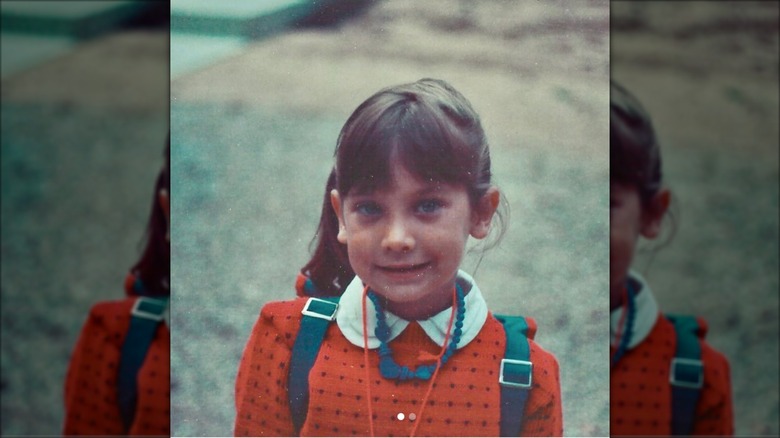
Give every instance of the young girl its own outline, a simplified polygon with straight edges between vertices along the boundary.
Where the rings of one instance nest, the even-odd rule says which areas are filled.
[[[611,89],[611,146],[610,241],[611,365],[611,435],[734,434],[728,361],[724,356],[710,347],[703,338],[707,328],[703,319],[662,315],[650,288],[642,277],[629,270],[639,235],[649,240],[658,237],[663,219],[670,203],[670,191],[662,186],[661,158],[650,118],[636,99],[622,87],[613,82]]]
[[[64,435],[170,435],[170,398],[169,331],[163,319],[169,293],[169,162],[170,152],[167,144],[165,151],[165,163],[157,178],[147,230],[146,245],[140,260],[133,266],[125,281],[126,299],[101,302],[93,306],[71,357],[65,384],[65,418],[63,431]]]
[[[497,436],[503,433],[527,435],[563,435],[558,363],[553,356],[525,337],[508,330],[490,313],[476,281],[459,268],[469,236],[482,240],[488,235],[501,195],[491,183],[491,165],[487,143],[478,117],[467,100],[447,83],[439,80],[425,79],[379,91],[359,106],[345,124],[338,139],[335,166],[327,185],[316,251],[299,281],[300,295],[340,297],[337,307],[304,297],[292,301],[268,303],[262,310],[243,353],[236,384],[236,435],[378,435]],[[527,348],[528,362],[508,359],[517,346]],[[301,326],[322,317],[336,320],[322,323],[317,330]],[[312,362],[302,367],[297,350],[310,352]],[[532,320],[526,334],[531,337],[536,328]],[[524,407],[514,397],[526,399]]]

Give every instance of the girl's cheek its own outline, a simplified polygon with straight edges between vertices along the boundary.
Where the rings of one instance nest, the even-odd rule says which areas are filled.
[[[347,245],[351,251],[360,252],[364,252],[375,243],[373,241],[374,239],[372,233],[364,231],[354,231],[348,234],[347,241]]]

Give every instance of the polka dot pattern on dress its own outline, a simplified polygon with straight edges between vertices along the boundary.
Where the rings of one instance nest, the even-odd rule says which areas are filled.
[[[136,298],[98,303],[92,308],[72,354],[65,382],[65,417],[63,433],[67,435],[122,435],[128,433],[132,435],[170,435],[170,337],[168,328],[164,325],[159,326],[142,367],[138,371],[138,405],[133,423],[129,431],[124,430],[117,401],[117,379],[121,348],[130,323],[130,311]]]
[[[671,389],[669,378],[671,362],[676,346],[676,337],[673,324],[660,316],[648,337],[624,355],[611,371],[610,418],[612,435],[669,435],[671,431]],[[705,376],[705,380],[697,406],[693,434],[733,435],[733,416],[728,362],[723,355],[714,350],[705,342],[701,342]]]
[[[506,338],[501,323],[490,317],[475,340],[459,350],[440,371],[422,415],[420,401],[424,398],[429,382],[387,380],[381,377],[378,368],[378,357],[375,351],[369,353],[369,378],[375,433],[380,436],[408,436],[416,423],[420,423],[417,430],[418,435],[456,436],[469,435],[499,435],[500,413],[500,394],[497,373]],[[295,336],[287,337],[287,333],[296,333],[300,324],[300,311],[306,298],[293,301],[272,303],[264,307],[248,341],[240,366],[236,386],[237,413],[234,433],[240,436],[294,435],[287,397],[287,367],[276,367],[268,358],[271,350],[277,360],[288,364]],[[340,434],[350,436],[366,436],[370,434],[363,350],[343,338],[336,324],[331,324],[310,375],[309,411],[300,435],[334,435],[337,427]],[[535,385],[527,404],[522,435],[563,436],[558,364],[552,355],[530,341]],[[418,324],[411,323],[405,331],[390,343],[395,359],[399,364],[414,367],[418,365],[418,356],[437,355],[441,348],[430,340]],[[251,399],[264,400],[268,407],[258,407]],[[265,418],[267,423],[262,424],[254,418]],[[266,388],[271,390],[272,397],[265,392]]]

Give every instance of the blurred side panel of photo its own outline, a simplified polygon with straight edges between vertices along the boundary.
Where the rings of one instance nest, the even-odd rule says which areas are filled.
[[[641,242],[632,268],[650,284],[662,313],[692,315],[706,321],[706,343],[724,355],[729,364],[735,435],[749,436],[776,436],[780,431],[778,424],[778,225],[778,34],[780,10],[778,1],[683,1],[611,2],[611,76],[642,103],[655,128],[663,169],[663,186],[671,192],[670,214],[664,221],[660,238]]]
[[[168,98],[169,2],[149,1],[1,1],[2,53],[2,168],[2,247],[1,262],[2,300],[2,376],[0,382],[2,436],[61,436],[65,419],[65,383],[72,354],[92,308],[97,302],[124,298],[126,276],[143,251],[156,180],[164,165],[169,112]],[[77,396],[88,410],[104,400],[88,401],[90,393]],[[112,378],[95,370],[88,383],[97,383]],[[86,420],[97,424],[111,413],[101,411],[99,420]]]

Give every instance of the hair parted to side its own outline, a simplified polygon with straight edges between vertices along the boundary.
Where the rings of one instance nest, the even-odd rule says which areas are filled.
[[[139,275],[149,295],[166,295],[170,293],[167,286],[170,270],[170,245],[166,237],[168,225],[164,212],[160,204],[159,195],[161,189],[166,189],[170,194],[170,132],[166,141],[164,153],[165,160],[156,180],[152,197],[151,211],[144,237],[145,245],[141,257],[131,269]]]
[[[321,295],[330,296],[339,295],[355,275],[349,264],[346,246],[337,241],[338,220],[330,204],[330,193],[335,187],[343,198],[353,191],[367,193],[391,184],[392,166],[399,164],[422,180],[460,185],[467,190],[473,209],[491,186],[492,176],[489,148],[479,117],[468,100],[445,81],[425,78],[413,83],[385,88],[364,101],[350,116],[340,132],[335,153],[335,165],[326,185],[315,248],[311,260],[300,270],[310,278]],[[498,234],[493,240],[493,244],[499,240],[504,231],[503,222],[507,203],[503,200],[496,216]]]

